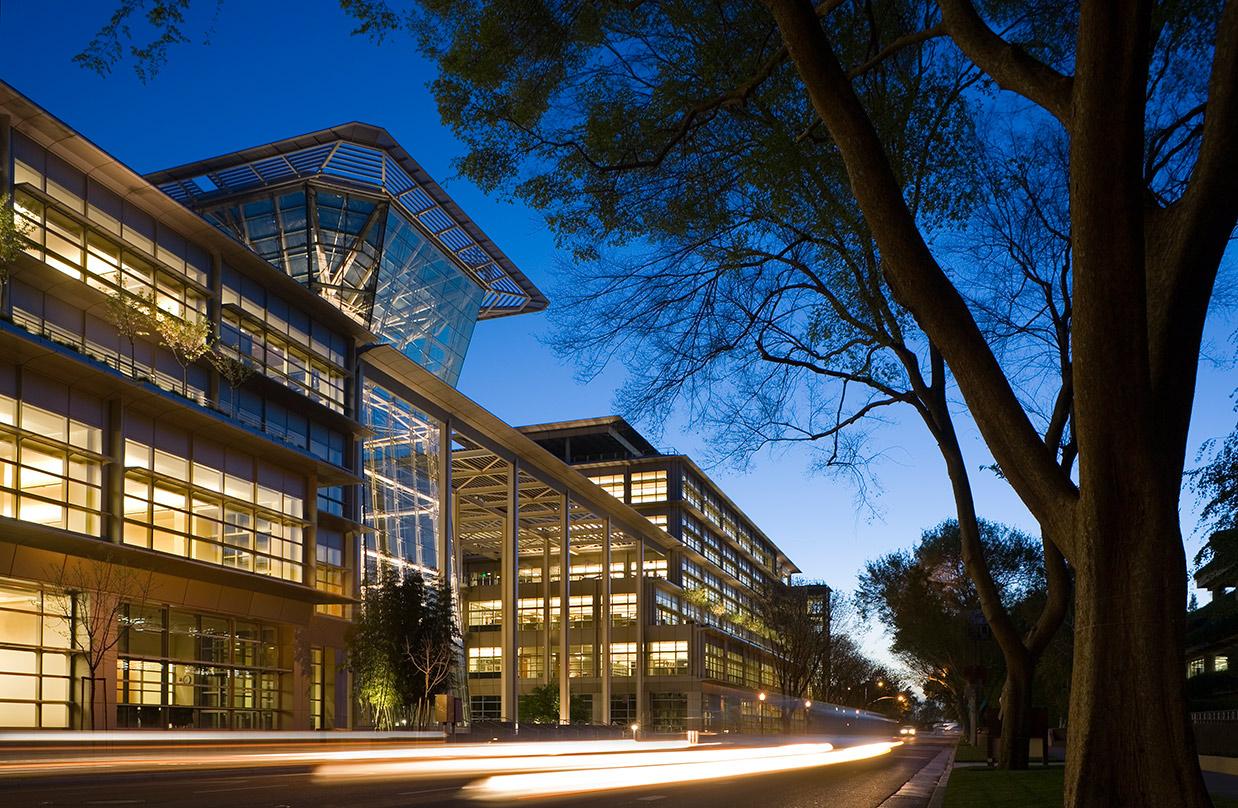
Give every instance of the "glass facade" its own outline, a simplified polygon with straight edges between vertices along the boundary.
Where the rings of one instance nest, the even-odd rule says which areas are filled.
[[[68,728],[70,724],[72,654],[70,650],[70,628],[64,617],[70,610],[38,587],[0,580],[0,728]]]
[[[402,399],[376,384],[366,382],[364,389],[364,423],[372,432],[363,442],[363,457],[366,479],[365,521],[372,530],[365,538],[365,572],[367,579],[373,579],[381,566],[393,566],[400,569],[411,566],[429,570],[438,569],[437,545],[440,504],[439,455],[442,450],[440,425]]]
[[[318,293],[362,325],[450,384],[457,381],[485,292],[415,226],[406,212],[382,195],[359,195],[308,183],[293,190],[240,200],[204,211],[208,219],[279,268]]]
[[[127,605],[122,616],[116,675],[117,725],[124,727],[272,729],[279,728],[283,679],[289,672],[280,661],[278,629],[268,624],[172,609]]]

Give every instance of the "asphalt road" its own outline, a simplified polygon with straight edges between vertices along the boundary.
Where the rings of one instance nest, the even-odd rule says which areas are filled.
[[[316,781],[309,766],[209,771],[162,771],[142,773],[36,776],[0,782],[0,802],[7,808],[127,808],[226,806],[230,808],[356,808],[475,806],[460,790],[475,777],[337,783]],[[538,800],[520,800],[521,805],[567,805],[591,808],[662,805],[677,808],[727,808],[731,806],[782,806],[786,808],[862,808],[879,805],[942,750],[942,744],[926,737],[879,758],[790,773],[749,776],[671,786],[662,786]]]

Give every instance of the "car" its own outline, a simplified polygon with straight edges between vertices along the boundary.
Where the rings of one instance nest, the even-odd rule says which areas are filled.
[[[905,737],[912,737],[916,735],[917,730],[915,726],[911,725],[905,725],[899,728],[899,735]]]

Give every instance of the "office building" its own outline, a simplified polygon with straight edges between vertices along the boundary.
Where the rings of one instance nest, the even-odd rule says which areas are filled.
[[[606,723],[684,712],[679,703],[663,710],[666,677],[686,676],[681,648],[692,630],[655,619],[655,601],[679,587],[688,551],[635,504],[622,501],[454,389],[476,322],[543,309],[544,296],[383,128],[354,123],[142,176],[17,91],[0,83],[0,178],[25,241],[5,272],[0,337],[0,727],[262,728],[301,729],[362,727],[345,665],[347,629],[364,582],[382,568],[448,576],[462,594],[461,619],[472,627],[476,603],[491,602],[486,643],[469,640],[460,689],[479,719],[517,720],[519,696],[537,683],[557,681],[562,695],[590,696],[591,720]],[[785,561],[762,537],[768,575],[781,574]],[[162,325],[148,328],[131,316],[145,305]]]

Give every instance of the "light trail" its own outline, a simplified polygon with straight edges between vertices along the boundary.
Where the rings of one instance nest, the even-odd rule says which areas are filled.
[[[834,748],[828,743],[797,744],[782,746],[748,748],[742,747],[709,748],[700,746],[672,751],[661,750],[652,744],[629,742],[624,751],[615,752],[591,748],[580,753],[538,754],[469,757],[461,756],[446,759],[372,763],[366,762],[320,765],[314,772],[315,781],[363,780],[492,774],[497,771],[510,772],[589,770],[593,771],[640,766],[664,766],[703,762],[723,763],[728,761],[783,757],[793,753],[807,754],[827,752]],[[533,752],[540,752],[540,744],[533,744]]]
[[[461,794],[476,801],[509,801],[515,799],[562,796],[582,793],[704,781],[799,770],[872,758],[887,754],[902,743],[896,741],[870,744],[836,750],[811,752],[795,751],[797,745],[777,748],[785,754],[725,760],[715,760],[657,765],[651,762],[638,766],[613,768],[498,775],[467,785]],[[750,753],[756,750],[741,750]]]
[[[595,741],[558,741],[517,743],[410,745],[412,738],[384,737],[381,732],[361,736],[368,740],[405,741],[401,745],[324,749],[320,747],[280,751],[254,751],[260,744],[231,747],[222,744],[186,745],[171,744],[121,747],[104,755],[93,749],[81,750],[84,754],[48,756],[45,749],[29,748],[19,750],[40,753],[29,757],[0,759],[0,777],[25,776],[42,773],[85,774],[104,769],[110,772],[129,772],[165,769],[226,768],[302,765],[319,765],[328,763],[447,760],[461,758],[475,760],[535,756],[547,757],[633,751],[638,749],[654,751],[688,748],[687,741],[680,740],[638,743],[631,740]],[[203,733],[192,737],[196,740],[214,733]],[[216,751],[220,747],[229,748],[228,752]],[[0,746],[0,755],[7,751]]]

